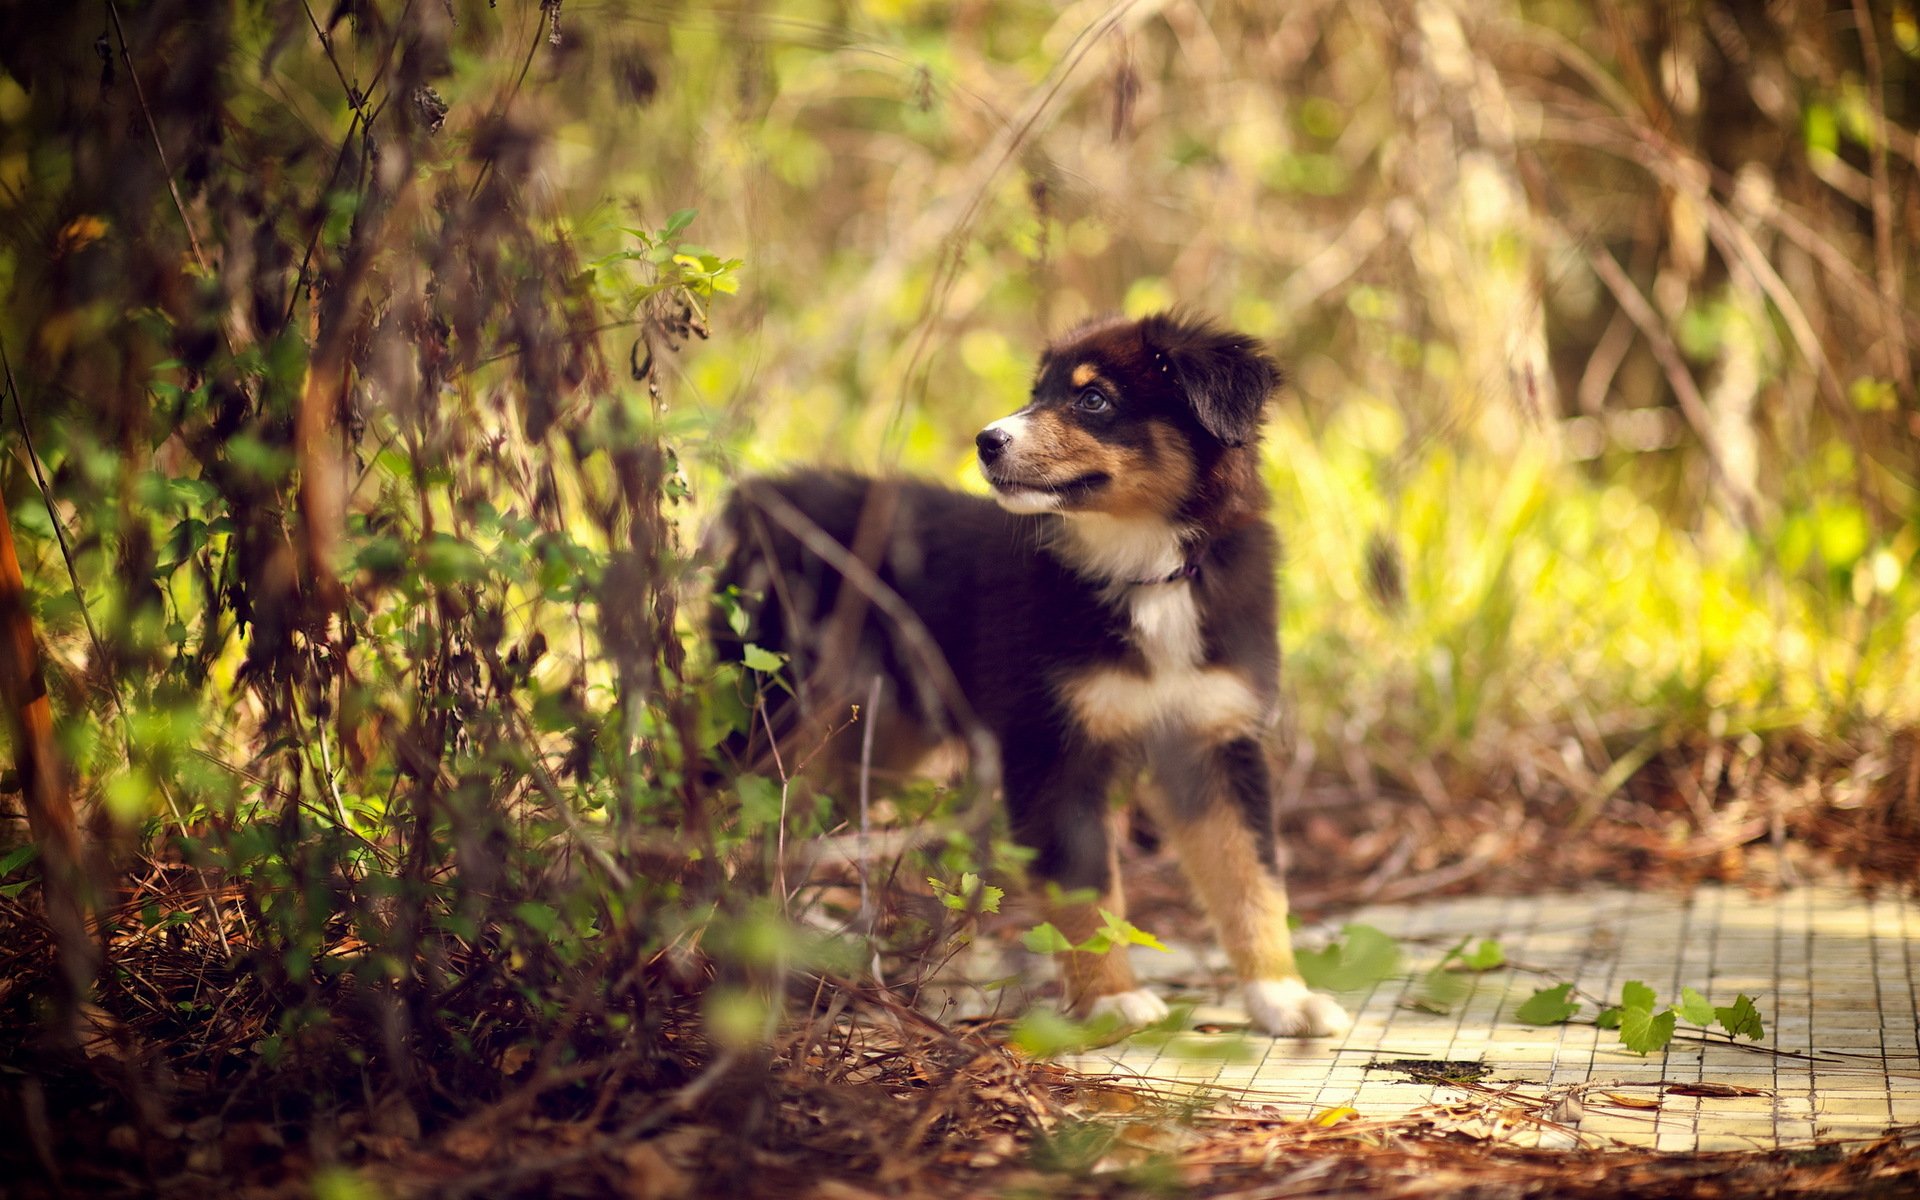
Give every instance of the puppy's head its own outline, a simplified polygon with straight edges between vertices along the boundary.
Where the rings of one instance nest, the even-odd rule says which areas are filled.
[[[1255,339],[1171,313],[1135,321],[1112,320],[1085,326],[1050,346],[1042,357],[1029,405],[987,426],[976,438],[982,469],[1001,505],[1014,512],[1100,512],[1116,516],[1173,518],[1185,508],[1225,456],[1257,439],[1263,403],[1280,380],[1280,372]]]

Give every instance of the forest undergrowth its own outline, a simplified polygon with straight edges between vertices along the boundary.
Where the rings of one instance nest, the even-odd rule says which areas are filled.
[[[1283,533],[1287,718],[1274,743],[1295,895],[1308,915],[1463,891],[1726,880],[1762,890],[1826,875],[1905,889],[1920,875],[1920,410],[1912,384],[1915,25],[1906,6],[1777,6],[1763,23],[1669,24],[1657,5],[1605,4],[1602,17],[1507,3],[1093,4],[664,6],[375,0],[329,6],[112,1],[0,9],[0,404],[0,687],[9,715],[0,810],[0,1167],[19,1194],[636,1195],[1264,1194],[1262,1188],[1413,1195],[1440,1174],[1484,1195],[1900,1194],[1920,1172],[1912,1140],[1745,1156],[1555,1153],[1491,1146],[1424,1119],[1327,1125],[1195,1106],[1072,1072],[994,1029],[943,1026],[911,1003],[959,936],[988,936],[971,872],[1013,887],[1020,857],[970,784],[924,782],[874,804],[870,831],[782,776],[730,776],[713,751],[782,680],[777,657],[715,665],[698,637],[710,603],[700,530],[738,474],[801,458],[903,468],[966,486],[970,432],[1018,405],[1039,343],[1083,314],[1188,303],[1271,340],[1295,379],[1271,414],[1266,471]]]

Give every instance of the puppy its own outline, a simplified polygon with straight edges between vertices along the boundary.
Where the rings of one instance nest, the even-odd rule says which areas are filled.
[[[1045,350],[1028,405],[980,430],[975,443],[991,500],[917,482],[818,472],[748,482],[737,491],[722,524],[733,542],[719,581],[746,616],[744,635],[718,614],[712,631],[725,657],[749,642],[788,653],[796,692],[767,717],[777,742],[815,745],[855,702],[878,724],[867,746],[879,771],[902,769],[941,740],[970,732],[973,754],[996,760],[1014,833],[1032,852],[1037,877],[1098,901],[1058,905],[1053,921],[1076,944],[1102,926],[1099,909],[1125,915],[1109,808],[1109,787],[1145,766],[1151,779],[1139,798],[1178,855],[1241,980],[1253,1024],[1274,1036],[1338,1035],[1350,1022],[1334,1000],[1308,991],[1295,965],[1273,832],[1272,781],[1262,738],[1274,719],[1278,677],[1276,542],[1258,469],[1262,409],[1280,374],[1254,339],[1197,320],[1166,314],[1084,325]],[[1060,955],[1069,1011],[1140,1027],[1165,1017],[1166,1004],[1136,983],[1124,951]],[[733,746],[748,766],[769,762],[765,738]],[[863,739],[840,738],[853,762]]]

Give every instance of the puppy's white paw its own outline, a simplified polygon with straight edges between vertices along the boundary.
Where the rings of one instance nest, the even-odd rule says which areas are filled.
[[[1331,997],[1311,992],[1301,979],[1250,980],[1244,987],[1245,1005],[1255,1028],[1277,1037],[1336,1037],[1345,1034],[1351,1027],[1351,1018]]]
[[[1096,1024],[1110,1022],[1129,1030],[1141,1029],[1166,1020],[1170,1013],[1168,1006],[1149,989],[1143,987],[1099,997],[1092,1004],[1088,1012],[1089,1021]]]

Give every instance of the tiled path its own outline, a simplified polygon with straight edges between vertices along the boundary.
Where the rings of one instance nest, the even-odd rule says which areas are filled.
[[[1397,1117],[1425,1108],[1468,1122],[1502,1112],[1543,1144],[1623,1144],[1667,1150],[1747,1150],[1816,1138],[1873,1136],[1888,1126],[1920,1124],[1920,1019],[1920,902],[1886,894],[1873,898],[1836,888],[1803,888],[1764,898],[1725,888],[1703,888],[1690,895],[1597,890],[1551,896],[1454,899],[1368,909],[1351,917],[1403,939],[1409,974],[1341,997],[1357,1021],[1343,1040],[1279,1041],[1248,1036],[1232,990],[1191,986],[1194,978],[1220,978],[1187,953],[1136,950],[1136,966],[1176,1003],[1197,1004],[1189,1023],[1220,1031],[1143,1036],[1073,1060],[1082,1069],[1154,1080],[1165,1088],[1198,1089],[1306,1118],[1349,1106],[1363,1118]],[[1570,1024],[1539,1029],[1515,1021],[1513,1009],[1539,986],[1569,980],[1587,995],[1617,999],[1622,982],[1637,979],[1655,988],[1664,1002],[1689,984],[1724,1005],[1739,991],[1756,997],[1768,1034],[1759,1046],[1677,1036],[1665,1052],[1642,1058],[1620,1049],[1617,1034],[1591,1025],[1592,1003]],[[1462,936],[1498,938],[1512,965],[1470,978],[1471,994],[1444,1017],[1411,1006],[1417,977]],[[1478,1060],[1491,1069],[1475,1086],[1418,1083],[1369,1063],[1407,1059]]]

